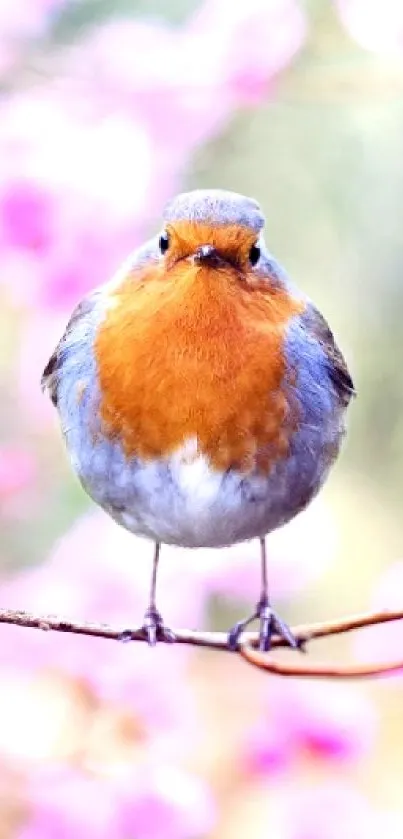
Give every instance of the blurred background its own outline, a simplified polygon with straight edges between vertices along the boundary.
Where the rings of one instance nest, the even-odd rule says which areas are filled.
[[[1,606],[129,626],[142,620],[151,566],[152,546],[120,530],[89,502],[69,468],[53,408],[40,391],[40,374],[76,302],[91,288],[106,280],[132,249],[158,228],[164,201],[183,188],[215,186],[256,196],[267,214],[267,245],[329,319],[351,367],[359,395],[350,412],[348,440],[327,486],[308,511],[268,540],[272,593],[281,615],[292,623],[319,620],[380,606],[403,604],[402,517],[403,423],[402,241],[403,197],[403,6],[394,0],[247,0],[1,0],[0,17],[0,519]],[[402,690],[400,678],[359,685],[280,680],[253,670],[235,656],[78,638],[4,626],[0,628],[0,837],[24,839],[245,839],[337,839],[403,837],[403,762]],[[159,605],[170,625],[225,629],[249,610],[259,588],[258,546],[254,543],[223,551],[162,550]],[[311,647],[310,656],[338,660],[379,660],[403,656],[403,628],[394,625]]]

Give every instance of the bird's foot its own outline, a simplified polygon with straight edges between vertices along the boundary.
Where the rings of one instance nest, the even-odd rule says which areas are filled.
[[[246,627],[256,619],[260,620],[259,639],[259,650],[264,651],[270,651],[272,636],[277,635],[285,641],[291,648],[296,649],[302,648],[300,642],[293,634],[287,624],[283,622],[271,607],[267,598],[261,598],[257,605],[253,614],[248,618],[237,623],[230,631],[228,637],[228,645],[231,650],[236,650],[242,634]]]
[[[151,647],[155,646],[158,641],[169,643],[175,642],[176,638],[174,632],[165,625],[161,615],[155,607],[149,607],[145,613],[143,625],[140,630],[142,636]],[[120,640],[125,641],[133,640],[139,636],[138,630],[135,631],[127,630],[120,635]]]

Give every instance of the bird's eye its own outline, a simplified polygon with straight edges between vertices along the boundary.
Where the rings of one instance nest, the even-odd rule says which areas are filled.
[[[250,249],[249,254],[249,260],[252,266],[255,266],[258,262],[260,258],[261,253],[261,249],[260,248],[257,244],[253,244]]]
[[[167,232],[163,232],[160,237],[159,240],[159,246],[161,253],[161,254],[165,254],[169,247],[170,239],[169,240],[169,235]]]

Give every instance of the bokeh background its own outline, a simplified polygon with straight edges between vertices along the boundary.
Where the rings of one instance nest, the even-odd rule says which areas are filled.
[[[158,227],[164,202],[183,187],[216,186],[257,196],[267,215],[267,240],[271,250],[328,317],[351,366],[359,395],[350,412],[349,437],[329,483],[308,511],[268,540],[271,584],[276,606],[289,622],[319,620],[380,605],[403,605],[402,518],[403,423],[402,240],[403,198],[403,5],[395,0],[196,0],[1,0],[0,21],[0,606],[133,626],[143,617],[153,547],[119,529],[89,503],[69,468],[53,409],[38,388],[41,372],[74,305],[87,290],[107,279],[131,250]],[[403,836],[403,758],[402,687],[400,677],[366,685],[287,681],[266,676],[229,654],[127,645],[4,626],[0,628],[0,839],[242,839],[246,836],[279,839],[352,839]],[[158,601],[168,624],[223,629],[247,612],[258,590],[258,545],[251,544],[224,551],[163,551]],[[310,655],[346,661],[403,657],[403,629],[396,625],[310,648]]]

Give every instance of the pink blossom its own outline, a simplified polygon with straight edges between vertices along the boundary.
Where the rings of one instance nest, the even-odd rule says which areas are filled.
[[[14,34],[39,34],[44,28],[49,19],[50,15],[63,5],[66,0],[2,0],[0,11],[0,34],[8,36]]]
[[[151,773],[143,773],[134,786],[135,793],[133,797],[133,788],[126,785],[127,795],[127,806],[123,836],[140,836],[147,839],[186,839],[210,835],[215,825],[216,813],[211,794],[205,785],[195,777],[169,765],[161,765]]]
[[[212,829],[215,817],[211,794],[200,780],[170,765],[166,766],[147,766],[137,773],[130,770],[123,776],[113,779],[88,774],[62,766],[36,771],[30,781],[28,792],[31,803],[31,814],[17,835],[18,839],[54,839],[59,836],[68,839],[126,839],[130,836],[140,836],[144,839],[188,839],[204,835]]]
[[[2,0],[0,7],[0,72],[8,72],[18,60],[23,60],[25,42],[30,38],[38,37],[46,32],[51,23],[53,15],[61,7],[65,0]]]
[[[9,499],[23,490],[27,487],[32,486],[36,476],[36,463],[32,454],[25,450],[15,446],[9,446],[0,448],[0,502]]]
[[[39,185],[21,180],[14,182],[12,190],[5,192],[1,206],[1,227],[4,239],[11,248],[26,250],[36,252],[40,254],[46,251],[51,242],[53,231],[53,215],[44,189]]]
[[[36,759],[51,756],[68,722],[70,711],[63,710],[63,694],[41,682],[48,672],[59,683],[84,686],[97,703],[108,703],[109,708],[126,709],[140,731],[148,755],[159,761],[185,754],[196,746],[201,730],[197,720],[191,686],[186,677],[189,652],[183,647],[160,644],[155,650],[142,643],[130,643],[4,626],[0,651],[0,672],[6,689],[0,692],[0,752],[12,758]],[[112,624],[123,630],[140,625],[147,603],[153,545],[122,530],[102,513],[93,513],[79,520],[57,546],[50,559],[41,567],[22,572],[2,588],[2,600],[9,608],[24,609],[40,615],[55,614],[61,617]],[[192,576],[183,553],[164,547],[159,580],[159,607],[170,626],[202,624],[203,592],[196,577]]]
[[[30,285],[14,289],[17,297],[67,309],[75,303],[84,292],[107,279],[121,261],[146,232],[145,208],[150,206],[154,190],[153,181],[155,175],[148,136],[144,124],[127,114],[109,115],[95,112],[90,103],[82,109],[79,98],[64,97],[50,88],[36,95],[35,102],[27,95],[12,99],[3,108],[0,142],[5,163],[0,172],[0,241],[6,264],[9,258],[17,254],[32,267]],[[165,177],[161,171],[160,190],[164,190]],[[3,282],[12,278],[4,273]]]
[[[325,572],[337,553],[337,527],[330,510],[322,499],[318,497],[308,509],[283,528],[267,536],[267,548],[270,589],[274,600],[291,597],[295,594],[313,584],[321,574]],[[200,567],[212,594],[244,601],[257,602],[260,590],[260,549],[258,539],[226,550],[216,550],[204,551]]]
[[[248,4],[235,4],[229,15],[226,0],[206,0],[181,28],[177,28],[131,20],[110,23],[85,39],[87,78],[96,76],[102,84],[103,95],[128,107],[136,107],[149,126],[150,134],[155,137],[157,151],[162,152],[160,137],[164,137],[166,163],[173,159],[179,168],[182,155],[212,136],[225,125],[234,109],[260,101],[273,77],[289,63],[305,38],[305,21],[299,5],[291,0],[253,0]],[[73,50],[72,73],[80,65]]]
[[[403,624],[400,620],[366,628],[359,633],[354,640],[354,649],[357,656],[362,662],[371,663],[394,661],[403,661]],[[376,611],[398,610],[403,608],[403,559],[392,564],[381,576],[377,583],[371,602],[371,608]]]
[[[294,755],[294,744],[288,732],[274,723],[274,717],[259,721],[253,727],[248,734],[245,745],[240,756],[243,769],[247,776],[272,776],[287,769]]]
[[[401,58],[403,54],[403,5],[395,0],[336,0],[336,5],[343,23],[352,37],[364,48],[389,58]]]
[[[267,90],[267,86],[279,72],[284,69],[301,46],[306,34],[306,22],[300,5],[293,0],[252,0],[249,4],[238,3],[233,5],[229,15],[227,0],[207,0],[196,12],[188,27],[200,45],[200,54],[208,51],[209,57],[210,72],[222,80],[227,91],[231,91],[237,100],[248,104],[259,101]],[[200,61],[203,74],[207,71],[204,62]]]
[[[269,79],[289,62],[304,38],[304,21],[293,0],[256,0],[227,14],[223,0],[208,0],[198,13],[181,27],[133,21],[106,24],[65,52],[65,77],[32,94],[17,94],[2,106],[0,136],[0,243],[4,252],[1,264],[6,265],[17,254],[32,263],[31,287],[25,290],[29,300],[39,300],[42,304],[68,308],[91,287],[106,280],[128,253],[145,237],[167,198],[176,190],[194,147],[218,133],[238,106],[259,100]],[[16,275],[29,276],[26,270]]]
[[[363,693],[351,686],[322,683],[273,683],[267,693],[267,705],[262,719],[257,722],[250,733],[244,757],[246,770],[255,774],[269,774],[288,767],[303,755],[321,760],[342,761],[350,760],[367,752],[373,744],[375,729],[375,713],[372,705]]]
[[[361,690],[350,685],[323,683],[295,683],[291,692],[282,691],[283,695],[280,700],[283,719],[286,726],[294,727],[294,739],[300,741],[301,750],[310,756],[338,760],[347,760],[367,753],[372,747],[376,731],[376,719],[375,710],[370,700]]]
[[[18,839],[54,839],[58,836],[70,839],[108,839],[111,835],[118,839],[121,835],[121,804],[108,782],[61,767],[59,771],[34,772],[30,787],[31,813],[26,822],[17,834]]]
[[[337,782],[327,782],[309,787],[287,788],[279,798],[278,831],[279,839],[353,839],[379,839],[379,836],[386,836],[390,839],[401,839],[403,824],[401,817],[397,812],[377,810],[371,806],[370,802],[351,785]]]
[[[11,608],[23,609],[40,614],[55,614],[74,619],[111,623],[123,630],[141,623],[148,599],[153,549],[152,543],[138,538],[120,528],[103,512],[94,512],[80,519],[58,544],[50,559],[40,567],[21,573],[3,587],[2,599]],[[4,626],[0,651],[0,665],[35,672],[41,668],[55,667],[64,673],[85,680],[98,695],[113,701],[121,701],[126,698],[137,705],[143,716],[150,713],[155,724],[154,695],[155,671],[170,672],[170,677],[160,680],[158,711],[164,719],[164,708],[170,708],[176,716],[185,715],[180,702],[175,709],[176,686],[173,674],[180,675],[187,660],[186,649],[160,644],[154,650],[141,643],[126,644],[93,638],[39,632]],[[202,626],[205,592],[197,575],[192,573],[190,553],[163,546],[159,579],[158,604],[167,624],[173,626]]]

